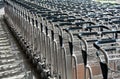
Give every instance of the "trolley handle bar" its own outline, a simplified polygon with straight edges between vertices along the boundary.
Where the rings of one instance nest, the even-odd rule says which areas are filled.
[[[104,29],[102,28],[109,30],[109,28],[105,26],[101,25],[92,25],[94,26],[90,26],[82,27],[83,26],[75,27],[71,27],[64,29],[67,31],[69,31],[78,30],[83,28],[88,29],[96,28],[100,28]]]
[[[95,48],[97,48],[99,51],[100,47],[100,46],[98,45],[103,44],[111,43],[120,42],[120,39],[103,39],[98,41],[93,44]]]
[[[81,21],[83,22],[79,22],[75,23],[77,26],[85,24],[90,24],[93,25],[91,24],[95,25],[95,23],[88,21]]]

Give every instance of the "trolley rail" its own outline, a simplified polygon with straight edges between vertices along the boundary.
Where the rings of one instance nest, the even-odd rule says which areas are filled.
[[[23,52],[21,48],[16,41],[12,34],[8,28],[8,26],[4,20],[3,15],[0,15],[0,79],[36,79],[39,77],[35,76],[35,73],[33,73],[34,69],[33,70],[32,66],[33,65],[29,66],[30,64],[28,59],[24,57],[24,56]]]

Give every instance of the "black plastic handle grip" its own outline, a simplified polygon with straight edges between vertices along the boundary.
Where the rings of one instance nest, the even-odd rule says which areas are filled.
[[[102,34],[107,34],[116,33],[120,33],[120,31],[103,31]]]
[[[120,20],[115,20],[110,22],[111,24],[115,23],[116,24],[120,24]]]
[[[85,27],[88,29],[97,28],[102,28],[110,30],[111,29],[103,25],[94,25],[93,26],[89,26]]]
[[[99,44],[112,43],[117,42],[117,40],[115,39],[102,39],[104,40],[97,41],[96,44],[98,44],[99,46]]]
[[[67,22],[63,23],[59,23],[59,26],[71,25],[74,25],[70,22]]]
[[[85,24],[91,24],[95,25],[95,23],[87,21],[88,22],[84,21],[81,21],[83,22],[79,22],[75,23],[77,26]]]

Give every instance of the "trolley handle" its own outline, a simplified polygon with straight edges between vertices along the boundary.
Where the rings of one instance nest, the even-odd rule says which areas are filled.
[[[57,16],[54,16],[50,15],[45,18],[49,20],[52,19],[57,19]]]
[[[36,12],[38,10],[33,9],[29,9],[29,12]]]
[[[75,18],[71,18],[73,19],[67,18],[69,19],[58,18],[56,18],[51,21],[53,22],[59,22],[57,21],[64,22],[74,22],[76,20],[82,20],[83,22],[83,19],[79,18],[81,19]]]
[[[56,11],[48,11],[48,13],[60,13],[62,12]]]
[[[65,15],[67,16],[69,14],[63,13],[57,13],[55,14],[54,15],[54,16]]]
[[[59,18],[63,19],[67,19],[71,18],[75,19],[75,17],[73,16],[67,16],[69,15],[65,16],[64,15],[62,16],[61,14]]]
[[[120,9],[120,6],[116,6],[115,9]]]
[[[46,8],[39,6],[36,7],[39,9],[46,9]]]
[[[114,16],[116,17],[112,17],[111,19],[120,19],[120,16]]]
[[[107,17],[103,17],[105,18],[97,18],[97,20],[103,20],[107,21],[111,19]]]
[[[120,31],[104,31],[103,30],[102,35],[109,34],[114,34],[115,38],[117,39],[119,35],[117,34],[120,33]]]
[[[85,33],[73,34],[75,35],[81,40],[83,41],[86,47],[86,50],[88,45],[87,43],[90,42],[94,42],[99,41],[97,39],[93,39],[87,40],[88,39],[85,40],[83,36],[88,36],[92,35],[90,36],[95,35],[99,35],[99,33],[97,32],[83,32]]]
[[[66,32],[70,31],[73,30],[71,31],[82,29],[82,27],[71,27],[64,29]]]
[[[113,16],[113,14],[109,13],[104,13],[101,15],[108,15]]]
[[[51,14],[48,12],[52,12],[49,10],[41,10],[37,12],[39,14],[48,13]]]
[[[51,21],[54,22],[65,22],[65,20],[60,18],[55,18]]]
[[[96,15],[94,14],[91,14],[86,16],[90,17],[96,17]]]
[[[37,14],[43,14],[47,12],[44,11],[38,11]]]
[[[117,42],[117,40],[115,39],[105,39],[98,41],[97,44],[100,44],[111,43]]]
[[[60,17],[58,17],[58,14],[57,15],[56,14],[51,15],[51,14],[43,14],[43,16],[47,16],[46,19],[50,20],[49,19],[54,19],[52,20],[53,23],[55,21],[56,22],[56,21],[64,21],[65,18],[69,18],[69,16],[64,16],[64,14],[63,15],[62,14],[59,14],[60,15]],[[48,16],[47,16],[48,15]],[[54,16],[53,16],[54,15]]]
[[[25,5],[24,7],[27,9],[33,9],[33,8]]]
[[[86,33],[81,33],[78,35],[82,37],[83,36],[94,35],[98,35],[98,32],[84,32]]]
[[[38,9],[45,9],[50,10],[41,6],[37,6]]]
[[[111,29],[103,25],[92,25],[94,26],[89,26],[85,27],[88,29],[97,28],[103,28],[109,30]]]
[[[99,45],[101,44],[112,43],[120,41],[120,39],[103,39],[99,41],[98,41],[93,44],[95,48],[99,50],[101,47]]]
[[[61,26],[70,25],[74,25],[74,24],[70,22],[66,22],[64,23],[60,23],[57,25]]]
[[[88,21],[84,21],[75,23],[77,26],[84,24],[90,24],[93,25],[91,24],[95,25],[95,23]]]
[[[67,19],[67,21],[71,21],[69,22],[77,20],[84,21],[82,18],[70,18],[72,19]]]
[[[44,9],[44,8],[39,11],[48,11],[46,12],[52,11],[48,9]]]
[[[116,24],[120,24],[120,20],[115,20],[110,22],[111,24],[115,23]]]
[[[94,25],[92,26],[88,26],[84,27],[86,29],[98,28],[102,28],[103,30],[103,28],[109,30],[109,28],[105,26],[101,25]],[[73,30],[77,30],[84,28],[82,26],[78,26],[80,27],[71,27],[64,29],[67,31]],[[83,20],[83,22],[84,22],[84,21]]]
[[[68,18],[69,16],[66,17],[66,16],[62,16],[62,14],[60,15],[60,17],[58,17],[58,15],[54,14],[53,15],[50,14],[48,14],[49,16],[46,17],[46,19],[53,19],[53,22],[55,21],[56,22],[57,20],[59,21],[59,20],[64,20],[65,18]],[[45,14],[42,14],[45,15]],[[46,15],[47,15],[47,14]],[[64,14],[63,15],[64,15]],[[54,16],[53,16],[54,15]]]
[[[102,34],[107,34],[116,33],[120,33],[120,31],[103,31]]]
[[[51,14],[46,14],[48,13],[44,14],[41,14],[42,18],[43,17],[51,16]]]

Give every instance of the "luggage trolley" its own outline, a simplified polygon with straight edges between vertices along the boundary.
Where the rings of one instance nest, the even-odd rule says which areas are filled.
[[[98,35],[97,32],[94,32],[94,31],[97,31],[97,30],[92,30],[97,28],[99,30],[99,28],[102,28],[102,29],[108,30],[108,28],[102,25],[93,25],[93,26],[87,26],[84,28],[82,25],[81,27],[71,27],[71,28],[66,29],[67,30],[67,32],[71,32],[69,34],[72,34],[72,31],[73,31],[73,35],[71,35],[72,38],[71,39],[73,39],[73,44],[74,44],[74,41],[77,42],[78,45],[75,45],[74,49],[73,49],[74,51],[73,51],[73,60],[74,60],[75,66],[76,68],[75,69],[76,71],[75,71],[75,74],[76,74],[76,79],[80,78],[80,76],[78,77],[78,66],[77,63],[79,63],[80,64],[81,63],[82,64],[82,60],[79,59],[82,58],[82,53],[80,53],[82,49],[81,49],[81,47],[78,46],[81,46],[79,45],[81,41],[79,41],[79,38],[77,40],[73,38],[73,35],[74,35],[74,38],[76,35],[80,33],[80,34],[86,34],[85,37],[87,37],[89,38],[91,37],[94,36],[95,38],[92,38],[93,39],[93,41],[91,41],[92,42],[96,41],[98,39],[97,36]],[[77,34],[74,34],[74,31],[77,30],[78,33]],[[85,59],[83,61],[86,62],[88,61]],[[78,30],[82,30],[82,31],[78,31]],[[78,48],[77,50],[75,50],[76,48]],[[77,50],[79,51],[76,53]],[[84,35],[83,35],[83,38],[84,38]],[[83,58],[85,55],[83,55]],[[84,63],[84,64],[87,64],[87,63]],[[85,33],[86,31],[87,33]],[[81,70],[79,70],[80,72]],[[83,30],[83,29],[85,29]],[[89,35],[89,34],[91,34]],[[91,36],[89,37],[89,36]],[[86,39],[87,40],[87,38]],[[79,57],[79,56],[81,56]],[[87,30],[88,30],[88,31]],[[92,32],[93,31],[93,32]],[[88,34],[88,35],[87,35]],[[78,35],[79,36],[79,35]],[[82,38],[81,38],[82,39]],[[75,40],[76,40],[76,41]],[[83,41],[83,40],[82,40]],[[91,43],[92,44],[92,43]],[[79,47],[79,48],[78,47]],[[87,47],[86,47],[87,48]],[[75,52],[75,53],[74,52]],[[83,53],[84,54],[84,53]],[[80,65],[79,65],[80,66]],[[80,75],[80,74],[79,75]]]
[[[38,40],[38,41],[36,41],[34,40],[34,42],[38,42],[41,41],[41,43],[45,43],[44,41],[45,41],[45,33],[44,33],[44,30],[42,30],[43,29],[43,25],[40,24],[44,21],[41,20],[39,13],[37,12],[37,17],[36,17],[36,20],[34,20],[34,22],[37,26],[36,28],[34,28],[34,33],[35,35],[34,36],[36,35],[37,36],[41,37],[37,39],[37,37],[36,37],[36,40]],[[35,63],[38,63],[38,61],[35,60],[39,59],[39,56],[36,55],[40,53],[34,54],[34,56],[32,57],[34,62],[35,61]],[[42,56],[43,53],[43,49],[41,48],[42,50],[40,50],[40,51],[42,54],[39,55]],[[42,47],[42,44],[38,45],[39,46],[39,48]],[[42,38],[41,34],[42,35],[42,32],[44,35],[43,35],[44,37]],[[38,47],[36,47],[36,50],[38,49]],[[44,46],[45,44],[43,44]],[[44,39],[42,40],[42,39]],[[40,57],[40,58],[42,58]],[[43,9],[44,10],[44,9]],[[40,22],[39,21],[40,21]],[[39,28],[38,27],[39,27]],[[37,34],[37,35],[36,34]],[[40,40],[41,39],[41,40]],[[43,41],[43,42],[42,42]],[[35,44],[36,45],[36,44]],[[45,49],[45,48],[44,48]],[[35,58],[35,59],[34,59]]]
[[[119,59],[120,61],[119,52],[120,48],[119,43],[120,43],[119,39],[110,38],[112,39],[108,39],[100,40],[94,43],[94,45],[97,50],[97,55],[99,59],[99,61],[101,68],[103,76],[104,79],[106,79],[111,78],[116,79],[120,78],[119,71]]]
[[[54,56],[53,59],[51,59],[54,67],[51,68],[54,68],[53,71],[57,73],[57,75],[60,74],[58,72],[62,70],[59,70],[60,68],[58,67],[58,64],[57,63],[60,62],[58,61],[59,59],[58,59],[58,54],[60,54],[61,53],[62,54],[62,52],[60,52],[61,50],[60,50],[62,47],[60,47],[60,43],[59,42],[60,42],[60,39],[62,39],[62,37],[60,36],[60,38],[59,38],[59,34],[61,35],[61,31],[60,28],[59,29],[58,28],[55,28],[56,27],[56,24],[59,24],[60,22],[63,22],[63,20],[61,18],[63,18],[62,15],[66,15],[66,14],[61,14],[59,13],[59,14],[57,14],[57,15],[61,15],[61,18],[59,18],[57,19],[57,17],[52,17],[52,16],[47,17],[48,20],[50,21],[50,18],[54,20],[51,20],[52,22],[51,23],[49,21],[47,25],[48,25],[48,29],[49,27],[54,27],[52,28],[52,33],[51,34],[53,35],[51,37],[52,37],[52,45],[53,45],[53,48],[51,48],[54,53],[51,53]],[[59,53],[58,53],[58,50],[59,50]],[[51,23],[53,23],[51,24]],[[62,56],[60,55],[60,56]],[[63,73],[65,73],[63,72]],[[56,14],[55,15],[56,15]],[[64,17],[65,18],[65,17]],[[67,17],[66,17],[67,18]],[[58,30],[57,29],[58,29]],[[59,32],[60,32],[60,33]],[[62,45],[61,45],[62,46]],[[57,57],[56,56],[57,56]],[[62,64],[61,64],[62,65]],[[58,69],[59,68],[59,69]],[[63,77],[62,78],[63,78]]]
[[[57,25],[59,23],[65,21],[61,19],[65,18],[65,16],[63,18],[62,17],[57,19],[53,19],[52,23],[53,22],[53,24],[51,24],[49,23],[48,25],[49,25],[50,28],[50,24],[52,27],[56,27],[54,26],[55,22]],[[54,31],[55,37],[54,38],[55,38],[55,40],[57,40],[58,42],[53,42],[53,44],[55,44],[55,47],[60,48],[61,49],[61,47],[57,46],[58,43],[60,42],[58,41],[59,40],[59,37],[58,36],[59,36],[59,33],[57,33],[57,38],[56,38],[56,32],[58,31],[55,28],[56,32]],[[56,50],[55,54],[52,54],[56,56],[55,54],[57,54],[58,49],[57,49],[56,48],[54,49],[53,47],[52,50]],[[51,19],[56,17],[51,17]],[[64,15],[64,14],[61,14],[61,15]],[[66,18],[70,16],[67,16]],[[54,64],[57,62],[54,62]],[[48,17],[49,19],[50,17]],[[67,25],[67,22],[66,25]],[[69,25],[69,22],[68,25]],[[53,40],[53,41],[55,41]],[[60,55],[60,56],[62,56]],[[56,72],[58,72],[56,71]],[[58,15],[58,14],[57,14]],[[60,14],[59,15],[60,15]],[[77,19],[76,20],[77,20]],[[64,23],[63,24],[64,24]],[[62,25],[62,24],[61,25]],[[53,45],[54,46],[54,45]],[[54,60],[54,59],[53,59]],[[58,60],[57,60],[58,61]],[[57,66],[57,65],[56,65]],[[56,67],[55,67],[56,68]],[[56,70],[57,70],[57,69]]]
[[[47,48],[47,45],[51,45],[50,41],[51,41],[51,38],[53,39],[52,37],[50,37],[51,35],[49,34],[48,36],[48,33],[49,31],[48,30],[51,30],[50,32],[52,32],[53,30],[52,30],[52,27],[49,26],[49,25],[46,24],[46,21],[44,21],[45,19],[44,17],[48,16],[48,15],[50,15],[50,14],[43,14],[39,16],[44,16],[42,17],[43,18],[43,21],[42,22],[43,22],[42,28],[44,33],[44,39],[46,39],[44,40],[45,41],[45,46],[46,48],[45,48],[44,57],[45,57],[44,63],[46,63],[46,64],[44,64],[45,67],[43,68],[46,69],[46,66],[52,63],[49,62],[50,57],[46,57],[48,55],[48,56],[52,56],[50,55],[50,51],[48,50],[49,49],[52,47],[50,46],[49,48]],[[48,13],[50,12],[50,13],[54,13],[54,11],[52,12],[52,11],[48,11]],[[49,54],[48,51],[49,51]],[[41,13],[41,12],[40,13]],[[43,12],[44,13],[44,12]],[[47,12],[46,12],[47,13]],[[50,35],[50,36],[49,35]],[[43,52],[42,53],[43,53]],[[40,64],[39,65],[40,65]]]
[[[74,55],[71,55],[75,52],[73,51],[79,51],[78,47],[79,46],[75,45],[76,48],[73,49],[73,45],[74,47],[73,42],[74,42],[73,39],[74,39],[72,33],[68,33],[70,32],[68,31],[72,29],[66,30],[65,28],[64,28],[66,31],[66,33],[64,33],[64,42],[66,42],[65,45],[65,51],[66,49],[65,53],[68,53],[68,51],[71,56],[71,60],[72,62],[72,57],[75,58]],[[78,33],[83,31],[82,27],[75,27],[70,27],[73,28],[73,33],[76,32]],[[80,22],[76,23],[72,25],[75,26],[73,25],[77,26],[75,25],[79,26],[77,25],[80,23],[81,26],[85,24],[86,23],[87,25],[87,22],[82,21]],[[68,72],[72,72],[72,69],[71,71],[69,70],[73,68],[71,67],[69,68],[67,69],[69,69]],[[75,31],[75,29],[74,28],[79,28],[79,30]],[[89,21],[88,24],[90,23],[91,24]],[[78,50],[73,50],[76,49]],[[75,44],[77,44],[76,42]],[[66,26],[66,28],[67,28],[67,27]],[[77,41],[77,40],[76,39],[76,41]],[[78,43],[79,43],[79,42],[78,41]],[[76,73],[76,75],[77,75],[77,74]],[[76,77],[77,79],[77,76]]]

